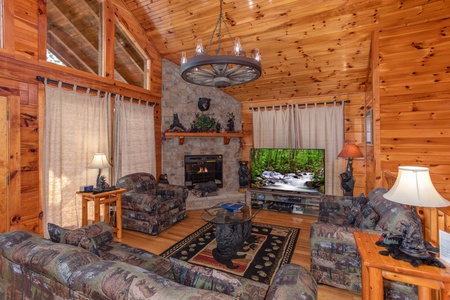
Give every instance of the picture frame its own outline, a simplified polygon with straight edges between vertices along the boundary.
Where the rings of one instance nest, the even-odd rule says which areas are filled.
[[[367,145],[373,145],[373,114],[372,109],[370,109],[366,112],[365,117],[365,140]]]

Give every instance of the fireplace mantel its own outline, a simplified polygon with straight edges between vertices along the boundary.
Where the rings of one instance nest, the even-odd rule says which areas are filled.
[[[224,140],[224,144],[227,145],[229,144],[231,138],[242,138],[244,134],[240,133],[216,133],[196,132],[166,132],[165,135],[166,138],[174,138],[178,137],[179,139],[179,145],[183,145],[185,137],[205,138],[212,137],[216,137],[223,138]]]

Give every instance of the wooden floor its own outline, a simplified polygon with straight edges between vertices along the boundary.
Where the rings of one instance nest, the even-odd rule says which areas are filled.
[[[124,230],[123,236],[120,241],[129,245],[147,250],[153,253],[159,254],[205,224],[205,223],[200,217],[202,210],[188,211],[188,217],[184,220],[174,225],[156,237],[132,231]],[[311,223],[316,222],[317,218],[308,216],[261,210],[254,219],[254,221],[263,223],[300,228],[300,233],[291,262],[297,264],[301,265],[309,269],[310,265],[309,235]],[[319,299],[328,300],[352,300],[361,299],[360,295],[355,293],[323,285],[319,285]]]

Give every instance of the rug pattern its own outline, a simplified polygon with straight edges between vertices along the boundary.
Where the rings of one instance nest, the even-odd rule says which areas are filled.
[[[215,230],[215,226],[211,224],[207,224],[162,253],[161,256],[166,258],[173,257],[194,264],[216,269],[266,284],[270,284],[275,273],[281,266],[289,263],[293,254],[300,229],[295,228],[252,222],[252,236],[255,237],[255,242],[250,248],[248,244],[244,248],[250,250],[247,252],[240,252],[237,254],[246,254],[245,258],[233,259],[233,264],[239,268],[235,269],[228,269],[225,265],[215,261],[212,255],[212,250],[216,247]]]

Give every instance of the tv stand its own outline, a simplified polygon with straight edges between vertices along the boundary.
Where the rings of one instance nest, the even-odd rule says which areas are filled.
[[[251,199],[252,207],[284,212],[317,216],[319,211],[320,194],[316,193],[300,193],[292,191],[284,191],[268,189],[257,189],[249,188],[247,191],[247,198]]]

